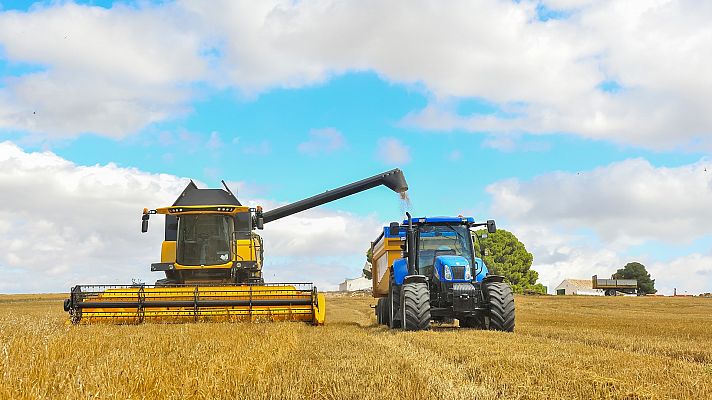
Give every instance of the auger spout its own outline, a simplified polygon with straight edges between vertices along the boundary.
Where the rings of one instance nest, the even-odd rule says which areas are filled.
[[[408,190],[408,186],[403,173],[400,169],[394,169],[389,171],[334,189],[325,192],[275,209],[263,213],[264,223],[270,222],[321,205],[373,188],[378,186],[383,185],[398,193],[402,193]]]

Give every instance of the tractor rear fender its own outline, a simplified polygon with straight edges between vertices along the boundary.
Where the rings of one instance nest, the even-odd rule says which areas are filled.
[[[426,283],[427,285],[427,277],[424,275],[411,275],[404,277],[403,285],[404,284],[413,283]]]
[[[408,266],[407,259],[403,258],[400,258],[395,260],[392,267],[395,283],[399,286],[403,284],[405,278],[408,274]]]
[[[481,282],[483,284],[493,282],[504,282],[504,277],[499,275],[488,275],[484,277]]]

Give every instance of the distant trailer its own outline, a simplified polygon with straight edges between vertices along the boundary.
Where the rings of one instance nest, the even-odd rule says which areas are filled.
[[[620,293],[627,294],[638,294],[638,282],[634,279],[601,279],[597,278],[597,275],[592,275],[592,285],[593,289],[603,289],[605,296],[614,296]]]

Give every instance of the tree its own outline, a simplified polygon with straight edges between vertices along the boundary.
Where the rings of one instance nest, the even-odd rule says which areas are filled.
[[[541,294],[546,294],[546,287],[541,284],[537,284],[538,273],[530,268],[533,261],[533,255],[527,251],[523,243],[518,240],[515,235],[508,231],[499,228],[495,233],[489,234],[484,238],[485,230],[481,230],[476,232],[484,249],[487,251],[487,255],[480,254],[491,274],[503,275],[516,293],[524,293],[533,292]]]
[[[636,279],[638,282],[638,288],[641,293],[646,294],[653,294],[658,291],[654,288],[655,281],[647,271],[645,266],[638,262],[629,262],[622,269],[618,269],[617,272],[612,275],[612,279]]]
[[[372,249],[373,248],[369,247],[366,253],[366,258],[368,263],[372,264]],[[364,268],[362,272],[365,278],[370,279],[372,278],[372,271],[368,269]]]

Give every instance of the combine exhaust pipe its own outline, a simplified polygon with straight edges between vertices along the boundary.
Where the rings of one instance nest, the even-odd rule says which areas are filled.
[[[408,190],[408,186],[404,176],[400,169],[395,169],[328,191],[263,213],[263,221],[266,223],[330,202],[382,185],[386,186],[397,193],[402,193]]]

